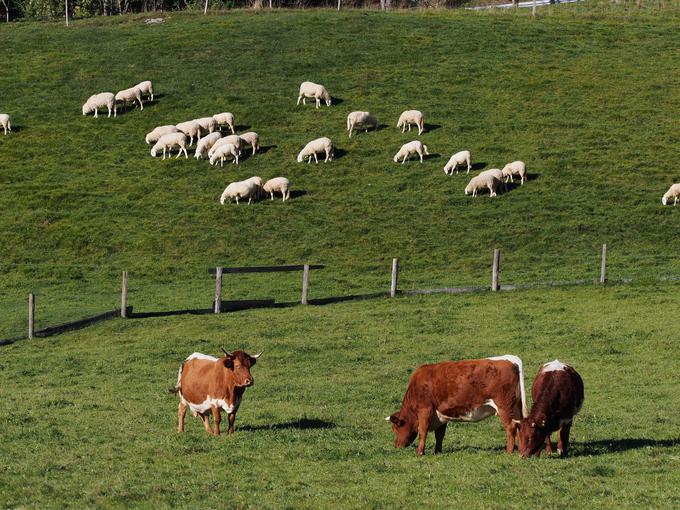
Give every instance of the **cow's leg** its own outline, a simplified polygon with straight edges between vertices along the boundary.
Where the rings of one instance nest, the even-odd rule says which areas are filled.
[[[221,418],[221,413],[219,408],[215,406],[213,406],[211,410],[212,410],[213,422],[214,422],[213,427],[213,431],[214,435],[219,436],[220,434],[220,429],[219,429]]]
[[[236,413],[230,413],[228,416],[229,427],[228,428],[228,434],[234,434],[234,427],[235,417]]]
[[[498,414],[506,433],[506,451],[508,454],[512,454],[514,450],[515,444],[515,439],[518,428],[518,424],[513,420],[511,415],[506,411],[502,409],[499,409]]]
[[[178,409],[178,432],[183,432],[184,430],[184,420],[187,406],[181,401],[180,401]]]
[[[562,425],[562,426],[559,432],[558,448],[557,450],[559,455],[563,458],[567,457],[568,452],[570,429],[573,422],[569,422]]]
[[[434,430],[435,436],[435,440],[436,440],[434,453],[436,454],[442,452],[442,445],[446,430],[446,424],[443,424],[438,428]]]
[[[431,420],[432,410],[425,410],[418,413],[418,429],[419,443],[417,449],[417,454],[420,456],[424,455],[425,452],[426,440],[429,429],[430,422]]]
[[[213,433],[210,425],[208,412],[202,413],[201,416],[203,423],[205,429],[207,433],[211,434]]]
[[[545,442],[545,449],[547,454],[551,454],[555,451],[554,450],[551,440],[550,435],[549,433],[546,437]]]

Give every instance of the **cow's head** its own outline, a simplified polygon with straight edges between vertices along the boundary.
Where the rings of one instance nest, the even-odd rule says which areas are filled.
[[[521,456],[525,458],[530,456],[539,454],[545,442],[548,432],[546,425],[546,418],[540,417],[530,417],[522,419],[520,423],[518,436],[519,450]]]
[[[224,351],[225,355],[221,360],[224,364],[225,368],[232,373],[234,384],[238,387],[249,387],[254,384],[254,380],[250,372],[250,370],[255,364],[258,358],[261,356],[262,352],[252,356],[243,351],[236,351],[232,353]]]
[[[386,420],[391,422],[393,431],[395,435],[395,447],[400,448],[407,447],[416,439],[417,435],[416,423],[412,420],[406,419],[398,412],[387,417]]]

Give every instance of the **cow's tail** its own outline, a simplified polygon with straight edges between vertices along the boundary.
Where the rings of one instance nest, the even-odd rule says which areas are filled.
[[[175,386],[170,388],[169,389],[168,391],[173,394],[177,394],[177,393],[181,392],[181,378],[184,365],[184,361],[180,366],[178,372],[177,382]]]
[[[528,413],[526,400],[525,385],[523,365],[521,358],[517,358],[517,363],[519,374],[519,379],[520,391],[522,407],[522,417],[525,418],[528,416]]]

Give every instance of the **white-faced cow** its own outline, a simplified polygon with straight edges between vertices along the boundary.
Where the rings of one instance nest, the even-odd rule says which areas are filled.
[[[225,352],[225,357],[217,358],[199,353],[193,353],[180,365],[176,386],[169,391],[178,394],[180,399],[178,411],[178,432],[183,432],[185,415],[187,406],[194,416],[201,416],[206,432],[216,435],[220,435],[221,410],[227,412],[229,424],[228,433],[233,435],[235,416],[246,388],[252,386],[254,382],[250,370],[255,364],[261,353],[251,356],[243,351]],[[211,429],[209,418],[212,413],[215,428]]]
[[[584,387],[582,379],[578,373],[571,367],[558,360],[542,364],[532,386],[533,407],[528,417],[521,421],[519,435],[519,449],[522,457],[527,457],[533,455],[539,455],[544,443],[548,453],[552,453],[553,449],[550,437],[551,433],[559,430],[558,453],[563,457],[567,457],[570,430],[573,419],[580,410],[584,400]]]
[[[428,431],[434,431],[436,440],[435,454],[441,452],[447,423],[453,421],[476,422],[493,415],[498,415],[506,431],[506,452],[513,453],[516,431],[522,417],[526,415],[526,406],[522,360],[516,356],[507,355],[492,358],[441,363],[421,366],[412,374],[400,410],[385,419],[391,422],[396,437],[395,446],[399,448],[409,446],[419,434],[418,455],[423,455]]]

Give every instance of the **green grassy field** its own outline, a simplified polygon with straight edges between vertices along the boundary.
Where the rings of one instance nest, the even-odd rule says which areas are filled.
[[[0,415],[3,419],[0,447],[0,507],[100,507],[355,508],[377,507],[484,508],[676,508],[680,503],[680,420],[676,411],[680,402],[677,380],[677,329],[668,312],[680,306],[679,285],[665,287],[631,286],[400,299],[276,310],[256,310],[216,316],[117,321],[72,334],[5,347],[0,358]],[[432,437],[425,458],[417,458],[414,447],[398,451],[384,417],[398,408],[411,371],[420,364],[439,360],[483,357],[511,352],[523,357],[529,386],[540,363],[557,357],[574,365],[585,379],[586,402],[572,429],[572,458],[521,459],[504,453],[504,433],[497,417],[475,424],[449,425],[443,454],[434,458]],[[185,434],[175,433],[177,400],[166,389],[174,384],[179,361],[194,350],[217,354],[221,345],[266,351],[253,371],[255,385],[247,391],[238,415],[235,436],[207,437],[197,419],[189,418]]]
[[[680,276],[677,246],[680,208],[662,207],[660,197],[680,176],[676,161],[680,93],[678,9],[586,2],[541,10],[538,19],[519,13],[323,11],[227,12],[210,15],[168,14],[163,25],[145,26],[141,16],[75,21],[67,31],[58,24],[24,23],[0,24],[0,107],[12,115],[15,132],[0,141],[0,338],[24,333],[27,292],[36,292],[38,328],[117,307],[120,271],[130,271],[130,303],[140,312],[208,308],[215,290],[207,266],[321,263],[327,268],[312,273],[311,298],[388,290],[391,257],[401,258],[400,289],[489,284],[492,248],[502,249],[502,283],[522,283],[597,277],[600,244],[608,243],[610,279],[634,278],[636,285],[372,300],[321,306],[112,321],[82,331],[0,348],[0,507],[258,507],[409,507],[546,508],[677,507],[680,458],[674,315],[680,303],[678,284],[660,279]],[[579,369],[586,383],[586,404],[573,429],[573,458],[523,461],[503,454],[503,433],[497,420],[449,428],[442,457],[415,458],[415,449],[396,451],[384,417],[398,408],[410,371],[425,362],[506,354],[522,356],[530,384],[539,364],[558,357]],[[167,393],[180,361],[194,350],[217,354],[221,346],[265,351],[237,419],[237,436],[210,438],[193,419],[184,435],[175,434],[176,400]],[[204,161],[152,159],[143,136],[154,127],[222,112],[233,111],[239,131],[257,130],[267,151],[236,165],[216,169]],[[476,172],[522,158],[532,178],[497,198],[463,196],[468,175],[445,176],[442,169],[452,152],[471,149]],[[80,107],[91,93],[125,88],[145,79],[153,79],[158,101],[113,119],[82,117]],[[224,299],[299,300],[300,274],[225,276]],[[291,178],[293,200],[220,207],[218,199],[227,182],[252,176]],[[327,165],[297,165],[295,155],[308,140],[325,135],[335,140],[339,158]],[[297,89],[303,79],[324,83],[336,100],[331,108],[295,107]],[[352,110],[371,110],[386,127],[347,140],[344,118]],[[418,137],[433,153],[423,164],[394,165],[392,157],[402,144]],[[421,137],[394,128],[401,110],[422,109],[428,126]]]

